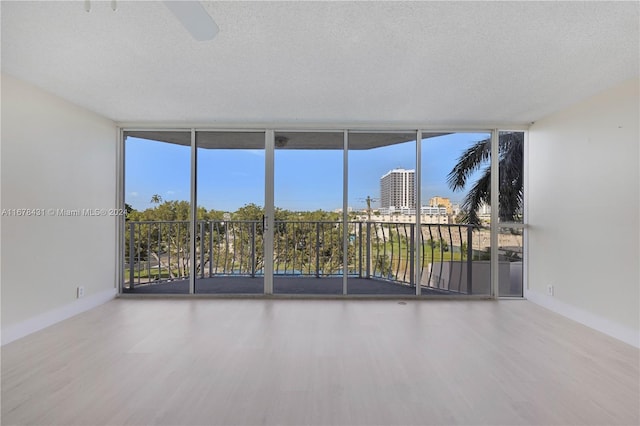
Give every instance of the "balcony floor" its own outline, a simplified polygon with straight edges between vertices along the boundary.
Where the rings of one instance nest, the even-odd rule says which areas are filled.
[[[342,295],[342,277],[326,277],[322,278],[308,277],[283,277],[275,276],[274,281],[274,294],[310,295]],[[263,294],[263,277],[241,277],[226,276],[222,277],[196,279],[196,294],[215,294],[256,295]],[[377,279],[348,278],[348,294],[355,295],[389,295],[393,296],[402,295],[415,295],[415,287],[390,282]],[[174,280],[176,281],[148,285],[144,284],[136,286],[133,290],[125,290],[124,293],[131,294],[187,294],[189,290],[189,280]],[[422,294],[430,295],[457,294],[422,287]]]

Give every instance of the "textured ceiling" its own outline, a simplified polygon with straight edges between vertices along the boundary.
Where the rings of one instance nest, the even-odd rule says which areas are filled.
[[[161,2],[117,2],[118,10],[113,13],[108,2],[93,1],[90,14],[84,11],[84,2],[2,2],[2,71],[119,122],[178,123],[424,123],[428,125],[526,124],[626,80],[639,77],[639,2],[202,2],[221,30],[213,41],[196,42]]]

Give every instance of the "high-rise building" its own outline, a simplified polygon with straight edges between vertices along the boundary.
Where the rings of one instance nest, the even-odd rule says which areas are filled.
[[[398,169],[394,169],[382,176],[380,180],[380,200],[381,210],[385,210],[391,212],[411,210],[415,213],[416,204],[415,181],[415,170]]]

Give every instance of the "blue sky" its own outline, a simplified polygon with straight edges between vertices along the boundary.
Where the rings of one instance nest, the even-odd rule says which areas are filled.
[[[293,210],[332,210],[342,207],[342,162],[343,154],[341,150],[275,150],[275,203],[277,207]],[[153,194],[158,194],[165,200],[190,200],[190,147],[134,138],[128,138],[126,142],[125,183],[126,202],[140,211],[152,206],[150,199]],[[264,204],[265,155],[263,150],[198,149],[198,205],[231,212],[248,203]],[[382,175],[394,168],[415,169],[415,141],[376,149],[349,151],[349,207],[365,208],[365,197],[379,198],[379,180]],[[446,184],[446,177],[463,151],[475,142],[487,138],[487,134],[459,133],[422,140],[422,200],[425,205],[430,197],[437,195],[451,198],[454,203],[462,200],[464,192],[453,193]]]

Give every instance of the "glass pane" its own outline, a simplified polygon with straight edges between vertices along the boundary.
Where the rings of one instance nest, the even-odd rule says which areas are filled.
[[[264,181],[265,175],[264,132],[224,132],[200,131],[196,133],[197,155],[197,201],[198,205],[195,266],[196,274],[195,293],[238,294],[260,294],[264,292],[263,278],[264,274],[262,218],[264,213]]]
[[[499,263],[499,296],[504,297],[523,297],[523,229],[501,227],[498,237]]]
[[[323,132],[276,132],[275,136],[274,175],[275,220],[274,227],[274,293],[299,294],[342,294],[343,258],[342,198],[343,180],[343,133]]]
[[[421,231],[422,243],[420,259],[422,294],[443,294],[450,295],[463,294],[490,295],[490,195],[490,153],[491,139],[489,133],[423,133],[421,152]]]
[[[190,257],[189,217],[191,208],[190,199],[190,152],[191,132],[130,132],[125,135],[125,202],[127,213],[125,228],[125,258],[123,291],[134,293],[189,293]]]
[[[415,132],[386,133],[382,132],[370,133],[350,132],[349,137],[349,271],[348,294],[415,294],[414,270],[415,224],[416,204],[415,157],[416,147]]]
[[[499,131],[499,174],[500,178],[499,182],[499,222],[508,222],[523,223],[523,163],[524,141],[524,132],[506,131]]]

